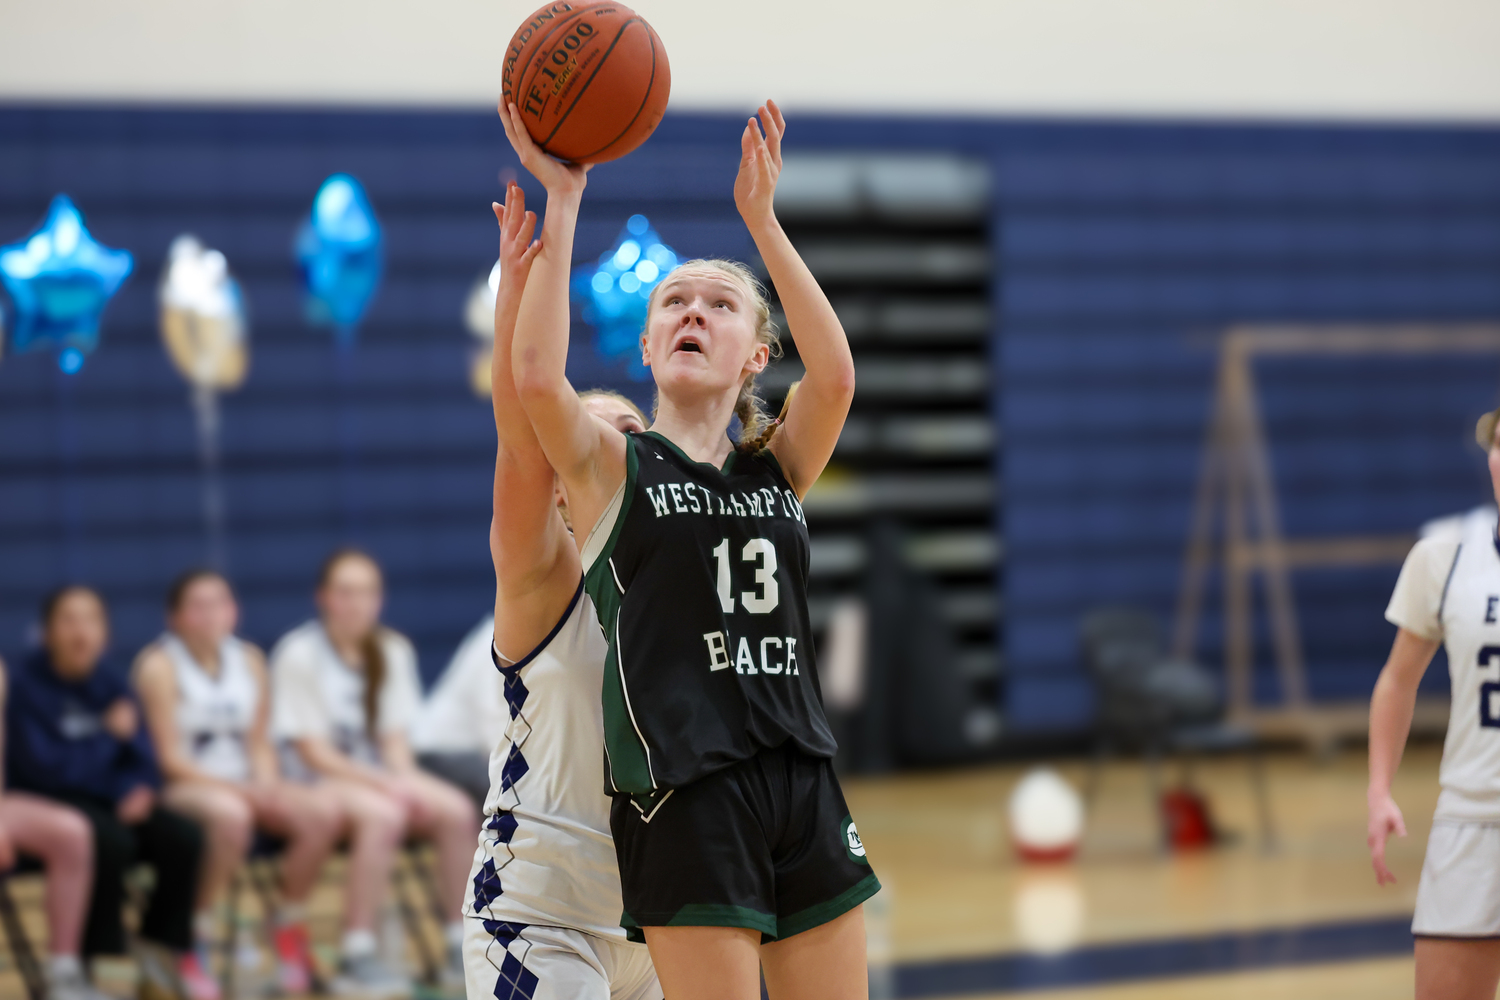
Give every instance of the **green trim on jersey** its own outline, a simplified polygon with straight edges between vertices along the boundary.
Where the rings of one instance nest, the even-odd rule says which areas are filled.
[[[658,432],[648,430],[640,432],[640,436],[649,437],[665,445],[687,464],[715,468],[712,463],[696,461],[690,457],[676,444]],[[723,474],[729,474],[734,464],[738,451],[732,448],[723,465],[716,470]]]
[[[631,507],[638,474],[638,460],[633,442],[626,438],[626,471],[622,501],[607,542],[585,576],[585,589],[594,603],[608,646],[603,676],[602,700],[606,756],[606,782],[609,790],[621,791],[627,788],[656,787],[650,764],[649,751],[634,723],[618,659],[617,624],[623,597],[610,561]]]

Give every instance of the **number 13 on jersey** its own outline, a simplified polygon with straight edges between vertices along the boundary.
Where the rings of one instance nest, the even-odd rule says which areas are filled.
[[[768,614],[779,604],[779,589],[775,576],[778,564],[774,545],[766,538],[755,538],[746,543],[741,552],[742,560],[754,565],[754,581],[757,591],[743,591],[739,598],[745,610],[753,614]],[[730,544],[726,538],[712,550],[717,566],[717,590],[721,608],[726,615],[734,612],[735,606],[731,571]]]
[[[742,636],[736,644],[725,632],[715,631],[703,634],[707,647],[710,672],[734,667],[737,674],[754,675],[761,674],[799,676],[795,637],[766,636],[758,640],[758,660],[750,640]],[[779,604],[779,587],[775,576],[778,565],[775,547],[769,539],[755,538],[745,543],[739,554],[742,561],[753,567],[753,590],[741,590],[738,603],[753,616],[771,613]],[[712,551],[716,564],[716,587],[721,611],[731,615],[736,609],[734,578],[729,539],[724,539]]]

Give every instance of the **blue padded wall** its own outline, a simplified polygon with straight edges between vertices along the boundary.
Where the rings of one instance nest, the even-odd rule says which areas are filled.
[[[227,253],[252,309],[252,373],[244,389],[225,398],[224,437],[230,516],[229,567],[244,598],[247,635],[266,643],[310,613],[311,576],[325,551],[348,539],[371,547],[389,571],[389,622],[414,637],[429,676],[492,599],[486,541],[493,434],[486,406],[465,388],[471,340],[460,320],[466,290],[495,257],[489,204],[514,161],[490,114],[0,107],[0,243],[28,233],[58,190],[74,196],[99,240],[134,251],[138,268],[107,314],[102,347],[69,383],[46,354],[0,358],[0,652],[18,650],[43,590],[70,577],[98,582],[115,605],[118,647],[129,652],[159,628],[159,598],[170,576],[203,556],[191,411],[155,334],[154,288],[169,240],[187,230]],[[982,157],[994,165],[995,412],[1002,429],[1006,711],[1013,730],[1066,730],[1085,724],[1092,709],[1076,652],[1078,616],[1099,603],[1127,600],[1170,611],[1212,377],[1214,335],[1234,320],[1500,319],[1500,130],[1058,123],[794,116],[788,148],[941,149]],[[1408,363],[1275,362],[1259,371],[1287,528],[1293,534],[1398,531],[1485,499],[1482,463],[1466,443],[1473,416],[1496,401],[1500,364],[1434,360]],[[588,260],[609,246],[628,215],[643,211],[680,254],[748,256],[752,249],[729,200],[742,118],[672,114],[642,151],[592,173],[576,256]],[[289,243],[320,179],[338,169],[361,177],[386,227],[389,272],[342,376],[328,334],[304,325]],[[1327,697],[1365,694],[1393,632],[1380,618],[1396,567],[1297,575],[1296,586],[1316,693]],[[645,388],[594,355],[580,325],[571,364],[579,384],[618,384],[642,399]],[[1202,655],[1218,663],[1217,604],[1212,596]]]
[[[1084,724],[1093,708],[1088,684],[1078,668],[1077,621],[1091,606],[1118,601],[1150,606],[1166,617],[1173,606],[1214,373],[1214,337],[1238,321],[1500,320],[1500,133],[1429,130],[1112,128],[1061,130],[997,152],[996,234],[1002,377],[996,387],[1003,428],[1009,722],[1017,729],[1066,729]],[[1481,454],[1471,445],[1473,419],[1498,401],[1500,357],[1386,360],[1286,359],[1262,362],[1257,371],[1286,531],[1290,537],[1411,532],[1426,519],[1476,506],[1489,495]],[[1294,582],[1314,697],[1366,697],[1395,631],[1381,616],[1398,568],[1299,572]],[[1211,666],[1220,663],[1219,594],[1211,594],[1201,652]],[[1262,698],[1276,695],[1263,628],[1256,689]],[[1437,669],[1428,682],[1439,689],[1447,682]]]
[[[28,641],[37,602],[45,591],[67,579],[94,582],[113,604],[117,652],[129,655],[161,628],[160,598],[174,574],[205,559],[194,426],[186,387],[165,356],[156,328],[155,289],[170,240],[189,231],[226,254],[245,291],[251,316],[251,373],[243,389],[223,397],[223,446],[229,529],[227,563],[242,598],[245,634],[265,644],[312,613],[311,589],[317,564],[336,545],[352,542],[371,549],[388,571],[388,621],[414,638],[427,677],[440,670],[460,638],[489,609],[494,587],[487,546],[494,434],[487,403],[469,391],[466,372],[474,344],[461,315],[470,286],[495,260],[497,237],[490,205],[519,167],[492,115],[437,113],[332,113],[0,108],[0,243],[20,239],[38,224],[54,192],[71,194],[97,240],[135,253],[136,270],[106,313],[101,346],[75,378],[63,377],[48,352],[0,358],[0,652],[13,655]],[[731,123],[718,143],[664,142],[595,172],[576,244],[580,258],[593,258],[612,244],[630,213],[645,212],[680,253],[746,256],[750,242],[731,205],[738,135]],[[329,332],[306,325],[291,250],[293,234],[322,178],[346,170],[363,180],[386,232],[387,273],[350,356],[340,361]],[[644,388],[590,350],[589,330],[578,328],[571,374],[580,385],[614,385],[644,400]]]

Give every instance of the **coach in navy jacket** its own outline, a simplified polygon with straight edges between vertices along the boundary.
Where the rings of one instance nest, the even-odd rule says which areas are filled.
[[[185,959],[192,945],[192,917],[203,843],[201,832],[195,823],[158,805],[156,791],[160,780],[149,740],[123,670],[104,657],[108,636],[107,612],[102,598],[90,588],[73,586],[52,594],[42,606],[44,647],[21,661],[12,673],[6,709],[5,756],[7,786],[51,797],[84,811],[93,826],[95,843],[95,883],[83,945],[84,954],[120,954],[126,949],[121,917],[124,872],[133,864],[146,861],[156,870],[155,888],[141,922],[141,937]]]
[[[12,671],[10,697],[6,707],[6,786],[46,795],[81,795],[116,806],[137,788],[156,789],[160,783],[148,737],[142,726],[130,722],[138,713],[123,670],[106,657],[88,674],[78,679],[66,679],[58,673],[50,653],[43,647],[27,657]]]

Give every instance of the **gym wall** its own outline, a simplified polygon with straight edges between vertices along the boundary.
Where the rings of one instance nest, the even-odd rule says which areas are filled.
[[[1032,0],[866,0],[858,4],[811,0],[640,0],[634,5],[658,29],[672,59],[674,110],[742,110],[771,95],[795,111],[873,112],[1263,119],[1500,120],[1499,7],[1488,0]],[[408,105],[491,108],[498,92],[499,56],[516,27],[542,0],[215,0],[160,0],[132,5],[96,0],[8,3],[0,36],[0,96],[30,99]]]
[[[460,319],[466,290],[494,258],[489,202],[512,159],[490,113],[11,107],[0,113],[0,232],[8,241],[30,231],[57,190],[77,199],[97,239],[135,252],[138,268],[107,314],[103,344],[77,379],[65,384],[46,354],[4,357],[0,376],[0,651],[16,652],[44,589],[69,577],[97,581],[116,605],[117,644],[130,650],[156,632],[166,580],[203,556],[191,412],[157,339],[153,290],[169,240],[186,229],[224,251],[245,286],[252,314],[252,376],[224,405],[230,568],[245,597],[247,634],[264,643],[311,613],[312,573],[326,550],[350,538],[371,546],[390,572],[390,623],[414,636],[429,676],[489,604],[492,584],[485,544],[494,440],[486,406],[465,388],[471,340]],[[989,165],[993,413],[999,429],[996,520],[1001,536],[1001,698],[1011,731],[1067,731],[1085,724],[1092,709],[1075,651],[1078,616],[1101,603],[1128,601],[1170,612],[1210,395],[1216,333],[1239,320],[1500,320],[1500,130],[1481,127],[1361,127],[1019,122],[989,119],[801,117],[799,150],[943,150]],[[1273,364],[1260,375],[1288,534],[1400,532],[1485,499],[1482,461],[1467,442],[1474,415],[1497,402],[1495,365],[1437,361]],[[751,254],[729,198],[739,124],[737,116],[673,114],[641,152],[594,173],[577,255],[590,260],[613,242],[626,216],[643,211],[680,254]],[[343,377],[328,334],[304,326],[289,241],[319,179],[340,168],[361,176],[387,229],[389,271]],[[1297,575],[1295,580],[1315,695],[1365,695],[1392,636],[1380,616],[1397,568]],[[582,352],[573,358],[580,382],[620,378]],[[1202,658],[1217,665],[1219,633],[1212,596]]]

